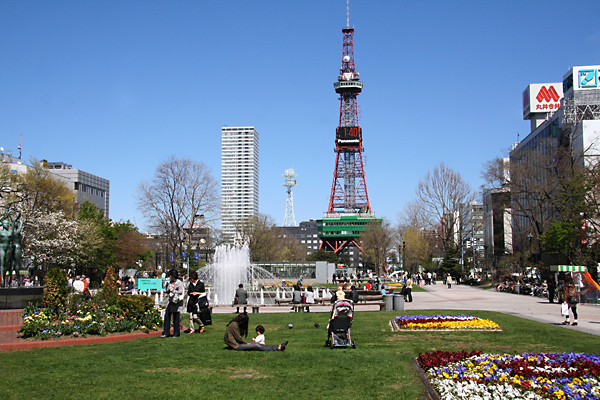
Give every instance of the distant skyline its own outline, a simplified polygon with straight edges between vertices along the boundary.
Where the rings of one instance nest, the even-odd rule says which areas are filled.
[[[117,221],[128,219],[146,231],[146,224],[133,199],[139,182],[151,179],[157,165],[171,155],[203,161],[220,181],[221,126],[254,126],[260,134],[259,210],[281,225],[285,216],[286,195],[284,171],[292,166],[298,175],[293,197],[296,222],[321,218],[327,210],[335,160],[334,141],[339,114],[339,100],[333,88],[342,60],[342,32],[346,22],[346,0],[290,2],[273,0],[212,2],[183,0],[175,2],[129,0],[110,2],[0,0],[0,132],[0,146],[18,156],[19,134],[22,138],[23,161],[33,158],[59,161],[110,180],[110,217]],[[373,212],[395,224],[404,204],[414,198],[418,180],[442,161],[460,173],[473,189],[479,190],[482,163],[505,154],[510,145],[529,134],[529,122],[522,119],[522,91],[531,83],[559,82],[572,65],[600,65],[600,3],[596,1],[431,1],[427,2],[350,0],[350,25],[354,27],[355,65],[365,86],[358,99],[364,141],[366,182]]]

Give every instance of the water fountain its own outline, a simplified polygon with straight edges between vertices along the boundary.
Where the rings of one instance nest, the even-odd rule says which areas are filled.
[[[261,267],[250,264],[249,250],[247,245],[240,247],[231,247],[227,245],[221,245],[216,248],[213,263],[198,270],[199,277],[205,283],[211,304],[232,304],[237,287],[241,282],[249,293],[248,304],[273,304],[275,299],[283,296],[291,290],[284,288],[279,288],[278,284],[280,280],[270,272]]]

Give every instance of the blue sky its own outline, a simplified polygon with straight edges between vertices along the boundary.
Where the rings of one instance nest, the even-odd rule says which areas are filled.
[[[144,220],[133,199],[139,181],[151,178],[158,163],[172,155],[191,158],[206,163],[220,182],[220,130],[222,126],[255,126],[260,134],[260,211],[282,224],[285,212],[284,170],[293,166],[299,176],[294,198],[296,220],[318,219],[327,210],[335,160],[334,141],[340,104],[333,87],[342,60],[342,29],[346,23],[345,0],[265,1],[0,1],[0,145],[16,154],[20,133],[23,139],[23,157],[63,162],[110,180],[110,217],[116,220],[129,220],[144,228]],[[458,171],[473,188],[480,187],[482,163],[504,153],[511,144],[529,133],[529,122],[522,119],[521,93],[529,83],[559,82],[571,66],[600,64],[600,1],[395,1],[351,0],[350,24],[355,27],[355,63],[365,87],[358,98],[365,149],[366,179],[371,205],[376,214],[395,223],[405,203],[414,199],[418,180],[442,161]]]

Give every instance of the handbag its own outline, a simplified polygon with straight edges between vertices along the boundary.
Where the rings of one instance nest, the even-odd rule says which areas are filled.
[[[171,293],[169,296],[169,301],[171,304],[175,304],[179,303],[180,299],[180,295],[178,294]]]
[[[201,296],[198,300],[198,304],[199,308],[204,308],[209,306],[209,302],[207,297],[205,296]]]
[[[567,298],[567,302],[570,304],[578,304],[579,302],[579,300],[577,296],[570,296]]]

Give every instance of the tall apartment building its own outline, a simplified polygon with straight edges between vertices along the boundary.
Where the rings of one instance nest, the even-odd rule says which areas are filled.
[[[236,223],[250,217],[258,214],[259,206],[259,132],[253,127],[230,127],[222,126],[221,183],[222,231],[224,243],[234,244],[235,239]]]

